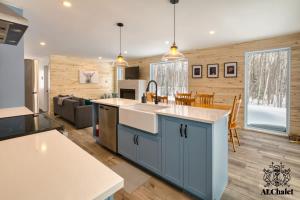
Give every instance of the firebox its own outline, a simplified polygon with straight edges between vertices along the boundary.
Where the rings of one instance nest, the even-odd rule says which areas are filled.
[[[120,98],[131,99],[135,100],[135,89],[124,89],[120,88]]]

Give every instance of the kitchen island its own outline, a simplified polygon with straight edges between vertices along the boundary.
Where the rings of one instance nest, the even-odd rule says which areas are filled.
[[[93,128],[96,140],[99,140],[97,129],[97,125],[100,120],[98,115],[99,107],[107,105],[117,108],[118,112],[117,135],[116,143],[118,148],[117,153],[144,168],[148,170],[165,180],[202,199],[220,199],[224,191],[228,181],[228,134],[227,136],[229,110],[219,110],[186,106],[163,104],[155,105],[152,103],[142,104],[134,100],[114,99],[93,100],[94,112]]]
[[[46,132],[42,132],[37,134],[0,141],[0,161],[1,165],[0,176],[0,186],[1,190],[0,195],[0,199],[19,200],[52,200],[56,199],[73,200],[103,200],[112,199],[113,194],[123,187],[125,181],[121,177],[79,147],[56,130]]]

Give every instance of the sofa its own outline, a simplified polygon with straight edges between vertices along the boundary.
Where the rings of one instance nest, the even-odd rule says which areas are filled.
[[[91,103],[84,99],[70,96],[71,97],[65,97],[63,101],[62,105],[59,105],[59,98],[63,96],[57,96],[53,98],[54,111],[54,115],[58,115],[63,119],[73,124],[78,129],[80,129],[92,126],[92,107]]]

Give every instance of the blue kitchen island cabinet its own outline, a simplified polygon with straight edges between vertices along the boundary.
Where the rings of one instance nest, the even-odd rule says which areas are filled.
[[[203,199],[216,200],[220,199],[228,181],[228,150],[227,127],[227,116],[213,123],[204,123],[178,118],[159,115],[159,127],[162,137],[162,177],[189,192]]]
[[[118,124],[118,153],[122,155],[132,161],[138,164],[159,175],[161,175],[161,139],[160,135],[156,135],[149,133],[133,128],[124,125]]]

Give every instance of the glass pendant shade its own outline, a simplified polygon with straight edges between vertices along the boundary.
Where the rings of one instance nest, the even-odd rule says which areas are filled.
[[[128,63],[120,53],[115,62],[115,66],[123,67],[127,67],[128,65]]]
[[[161,60],[166,62],[167,61],[176,61],[185,59],[185,56],[181,53],[179,52],[178,48],[175,43],[171,46],[171,47],[169,51],[163,56]]]

